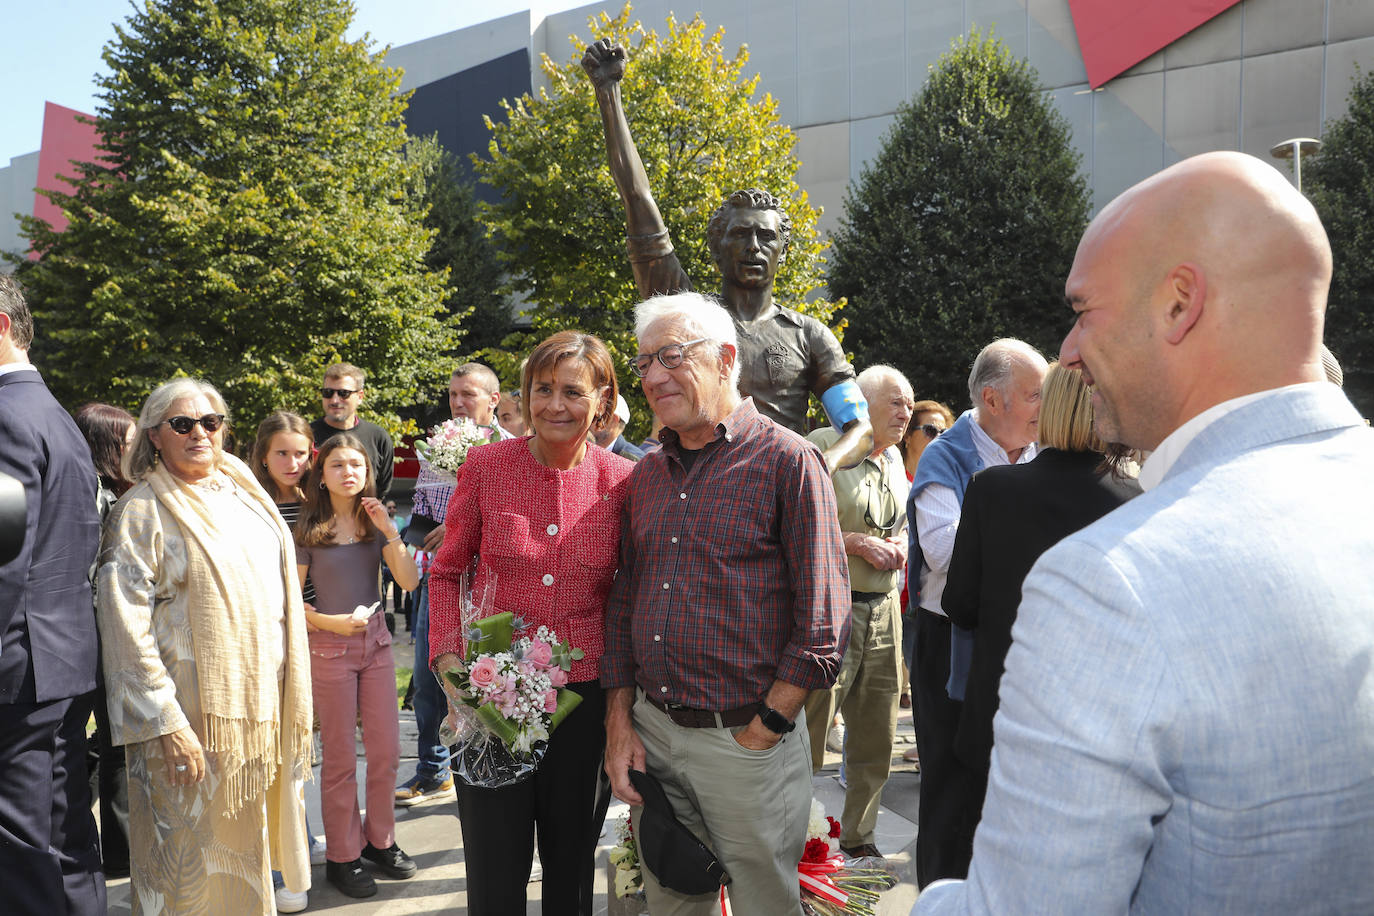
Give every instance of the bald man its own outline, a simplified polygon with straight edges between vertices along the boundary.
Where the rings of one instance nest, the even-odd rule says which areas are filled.
[[[1247,155],[1215,152],[1183,161],[1122,194],[1093,221],[1082,240],[1065,290],[1077,318],[1060,354],[1094,385],[1095,428],[1103,438],[1153,452],[1140,473],[1144,494],[1046,553],[1027,579],[1001,686],[988,794],[967,880],[932,884],[915,905],[915,913],[1374,913],[1374,511],[1374,435],[1339,389],[1324,380],[1319,348],[1332,258],[1315,210],[1275,169]]]

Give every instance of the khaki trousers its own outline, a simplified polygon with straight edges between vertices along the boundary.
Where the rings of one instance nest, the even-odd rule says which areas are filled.
[[[808,697],[805,708],[814,767],[817,772],[824,758],[825,735],[837,708],[843,716],[845,724],[844,772],[847,784],[845,803],[840,819],[842,826],[841,845],[847,848],[873,843],[881,793],[889,775],[897,719],[901,676],[901,645],[899,592],[895,590],[882,597],[853,603],[850,639],[836,683],[829,691],[813,691]]]
[[[726,891],[736,916],[801,916],[797,867],[803,851],[812,795],[810,756],[803,713],[798,714],[798,727],[766,752],[744,748],[733,739],[741,728],[686,728],[677,725],[638,693],[633,710],[634,726],[646,749],[646,767],[661,783],[679,820],[713,850],[732,879]],[[651,916],[714,916],[720,912],[717,893],[689,897],[662,887],[646,866],[641,871]],[[642,807],[631,807],[632,821],[637,837]]]

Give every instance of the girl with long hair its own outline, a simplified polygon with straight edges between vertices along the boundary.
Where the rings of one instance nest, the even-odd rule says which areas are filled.
[[[326,842],[326,878],[343,893],[356,898],[375,895],[376,883],[362,864],[365,858],[386,877],[405,880],[416,874],[416,864],[395,844],[394,787],[399,761],[399,730],[391,640],[381,615],[354,609],[374,607],[380,602],[378,583],[383,561],[405,591],[415,589],[419,574],[382,502],[376,498],[375,476],[361,438],[342,432],[322,444],[305,486],[305,502],[295,530],[300,579],[311,576],[316,588],[315,608],[307,608],[314,701],[320,724],[323,750],[321,793]],[[366,758],[366,822],[361,818],[357,798],[354,724],[361,720]]]

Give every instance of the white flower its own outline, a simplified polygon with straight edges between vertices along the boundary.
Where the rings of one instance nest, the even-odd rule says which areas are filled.
[[[808,839],[816,838],[829,839],[829,824],[826,818],[824,806],[816,799],[812,798],[807,831]]]

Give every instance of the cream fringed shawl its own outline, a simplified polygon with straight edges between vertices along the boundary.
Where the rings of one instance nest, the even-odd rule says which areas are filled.
[[[258,607],[254,597],[262,591],[254,583],[265,571],[221,561],[221,544],[232,535],[218,527],[212,509],[195,487],[179,481],[160,463],[145,476],[159,504],[176,520],[186,539],[188,563],[184,586],[191,597],[190,619],[203,720],[196,730],[206,750],[221,755],[229,814],[235,813],[248,801],[262,797],[284,766],[297,780],[310,771],[312,714],[309,659],[301,594],[295,571],[295,552],[292,537],[266,493],[241,461],[227,454],[221,457],[220,470],[279,532],[281,563],[276,573],[282,577],[285,602],[284,675],[278,704],[276,653],[264,640],[279,638],[275,609]],[[272,626],[263,626],[262,614],[271,614]]]

